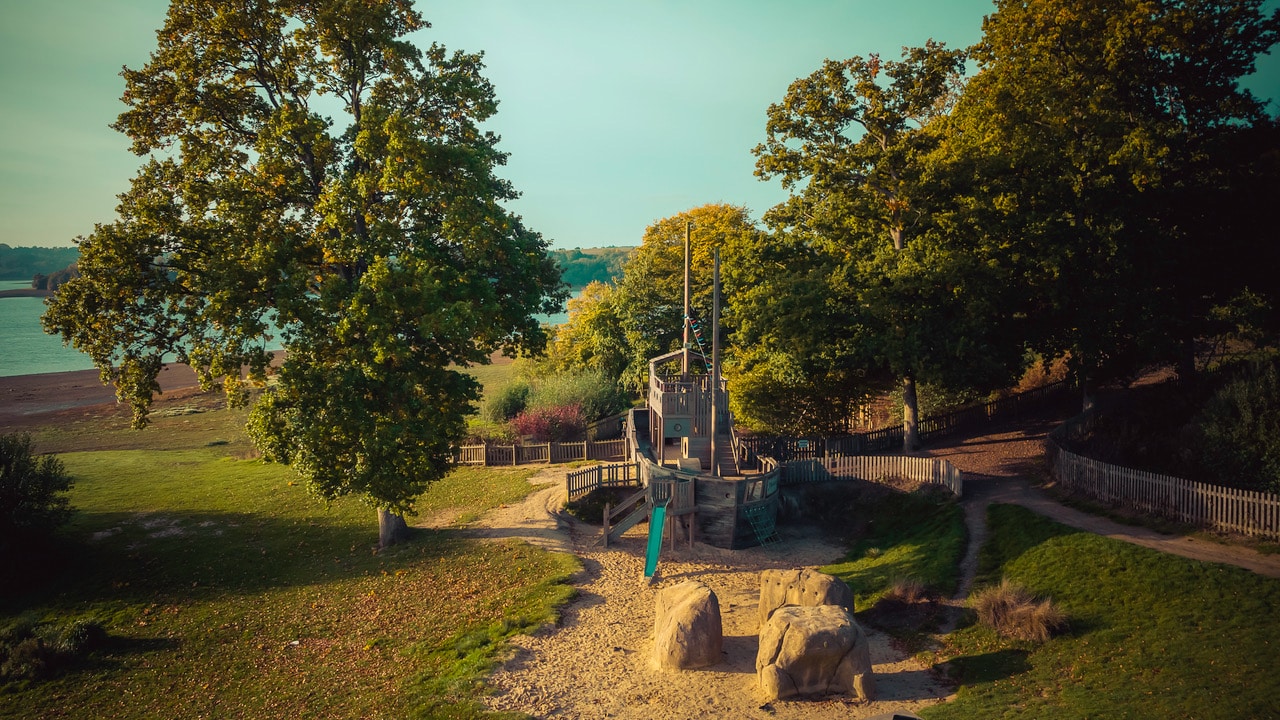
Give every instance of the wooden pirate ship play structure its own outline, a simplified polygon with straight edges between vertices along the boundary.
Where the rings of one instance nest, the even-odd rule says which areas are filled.
[[[649,383],[646,407],[630,411],[628,426],[628,453],[642,487],[619,506],[606,511],[603,539],[606,544],[648,517],[652,537],[656,531],[659,543],[665,531],[668,542],[697,541],[724,548],[737,549],[777,542],[775,527],[778,509],[780,468],[777,462],[757,456],[736,440],[719,358],[719,253],[715,257],[710,357],[692,347],[701,332],[690,311],[689,233],[686,227],[684,303],[684,341],[681,349],[653,358],[649,364]],[[656,563],[656,548],[651,552]]]

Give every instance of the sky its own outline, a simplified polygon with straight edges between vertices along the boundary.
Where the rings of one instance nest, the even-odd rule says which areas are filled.
[[[523,196],[510,207],[555,248],[637,245],[650,223],[702,204],[722,202],[746,206],[756,218],[787,195],[778,182],[755,178],[752,148],[764,140],[767,107],[781,100],[791,81],[810,74],[825,60],[877,53],[896,60],[903,46],[917,46],[931,38],[959,48],[979,40],[983,16],[994,8],[990,0],[470,0],[419,3],[415,6],[434,27],[414,35],[414,41],[485,54],[486,75],[495,86],[500,111],[486,126],[503,137],[499,147],[511,155],[501,172]],[[141,68],[155,44],[155,31],[163,22],[168,0],[4,0],[0,9],[0,242],[15,246],[66,246],[114,217],[116,200],[142,161],[128,151],[127,137],[108,128],[122,110],[120,67]],[[1280,56],[1271,55],[1248,84],[1260,96],[1280,99]]]

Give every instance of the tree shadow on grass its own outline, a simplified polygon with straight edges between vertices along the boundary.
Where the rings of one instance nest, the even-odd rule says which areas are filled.
[[[102,600],[126,603],[161,602],[175,598],[206,598],[221,595],[250,595],[273,589],[312,585],[375,574],[427,560],[435,561],[464,554],[470,542],[459,531],[414,529],[407,543],[377,553],[376,532],[371,521],[367,527],[320,515],[305,517],[276,517],[246,513],[176,511],[153,513],[81,513],[74,526],[60,540],[43,548],[31,548],[15,567],[39,566],[41,572],[17,575],[0,587],[0,614],[15,614],[36,606],[75,606]]]
[[[1030,670],[1031,666],[1027,659],[1030,652],[1020,649],[1006,649],[982,654],[956,657],[948,662],[954,670],[954,674],[963,684],[972,685],[989,683],[1008,678]]]

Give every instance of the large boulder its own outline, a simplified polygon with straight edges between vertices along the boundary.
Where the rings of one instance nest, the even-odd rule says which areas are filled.
[[[847,609],[833,605],[803,606],[786,606],[775,611],[761,632],[756,663],[757,680],[764,695],[771,701],[800,695],[847,694],[866,700],[875,700],[875,686],[867,638]]]
[[[678,669],[706,667],[721,661],[723,642],[723,631],[718,599],[708,586],[696,581],[687,581],[663,589],[658,593],[656,602],[654,660],[659,667]]]
[[[763,628],[773,613],[779,608],[789,605],[803,606],[836,605],[853,613],[853,594],[847,585],[837,578],[811,569],[797,570],[766,570],[761,573],[761,587],[758,614],[759,627]]]

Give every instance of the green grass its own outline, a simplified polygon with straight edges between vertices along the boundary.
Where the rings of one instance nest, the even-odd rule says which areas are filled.
[[[913,578],[941,594],[954,593],[958,577],[958,565],[964,551],[966,535],[962,510],[957,503],[930,492],[903,493],[889,492],[881,494],[865,494],[856,499],[847,520],[851,524],[865,527],[844,560],[820,569],[844,580],[855,593],[857,611],[869,610],[897,578]]]
[[[1276,717],[1280,695],[1280,582],[1236,568],[1188,560],[1067,528],[1017,506],[995,505],[988,510],[989,539],[979,559],[982,582],[993,582],[1006,575],[1039,595],[1053,598],[1068,614],[1070,631],[1041,645],[999,639],[991,630],[972,625],[953,634],[938,659],[949,659],[962,684],[957,700],[922,711],[926,718],[1215,718]]]
[[[0,624],[31,621],[61,625],[75,618],[97,618],[108,628],[111,643],[61,676],[38,682],[14,682],[0,690],[0,717],[374,717],[481,717],[476,697],[505,637],[549,622],[573,590],[566,583],[578,561],[516,542],[494,543],[466,539],[451,531],[416,531],[410,543],[375,554],[376,519],[371,509],[353,500],[321,505],[300,486],[288,468],[229,457],[227,445],[168,451],[118,451],[71,453],[61,456],[76,480],[71,502],[79,509],[58,555],[62,564],[43,583],[9,591],[0,602]],[[423,512],[463,508],[473,513],[528,493],[527,470],[488,472],[468,468],[441,482],[424,497]]]

